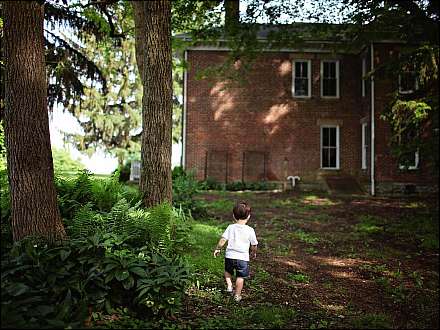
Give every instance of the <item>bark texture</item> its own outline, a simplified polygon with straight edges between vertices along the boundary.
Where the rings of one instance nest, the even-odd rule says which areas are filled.
[[[167,201],[172,202],[171,162],[172,130],[172,69],[171,46],[171,2],[167,0],[160,0],[156,1],[133,2],[136,31],[136,47],[138,67],[140,71],[143,85],[142,117],[143,123],[141,154],[141,169],[140,188],[143,194],[144,206],[149,207]]]
[[[37,1],[6,1],[2,3],[4,16],[5,78],[5,139],[7,151],[7,160],[10,189],[13,238],[15,242],[29,235],[42,236],[53,242],[65,238],[66,234],[61,220],[54,183],[53,164],[50,141],[49,125],[47,103],[47,88],[44,56],[43,31],[44,7]]]
[[[225,0],[224,2],[225,14],[225,27],[226,33],[230,34],[234,33],[237,28],[239,24],[240,11],[239,10],[239,0]]]

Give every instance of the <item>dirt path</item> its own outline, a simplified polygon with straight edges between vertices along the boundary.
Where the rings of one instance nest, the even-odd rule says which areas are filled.
[[[224,287],[221,279],[208,285],[213,294],[200,294],[200,290],[189,296],[183,318],[187,318],[191,326],[212,328],[237,327],[324,328],[329,327],[390,328],[438,328],[438,216],[432,219],[432,210],[439,210],[435,200],[352,197],[331,197],[326,194],[268,193],[205,193],[199,197],[205,202],[209,215],[221,226],[229,221],[231,210],[226,207],[241,199],[247,200],[252,207],[252,218],[249,224],[255,228],[259,242],[259,252],[256,260],[251,261],[251,279],[245,283],[244,298],[239,307],[229,302],[225,304],[224,294],[218,291]]]

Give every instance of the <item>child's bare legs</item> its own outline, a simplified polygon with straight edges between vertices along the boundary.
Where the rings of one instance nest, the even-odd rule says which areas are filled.
[[[243,288],[244,282],[244,278],[240,277],[237,277],[236,282],[236,288],[235,295],[237,296],[241,296],[241,292]]]
[[[225,280],[227,284],[228,291],[232,291],[233,287],[232,282],[232,275],[228,272],[224,271],[226,272],[224,272]],[[241,289],[240,290],[241,292]]]

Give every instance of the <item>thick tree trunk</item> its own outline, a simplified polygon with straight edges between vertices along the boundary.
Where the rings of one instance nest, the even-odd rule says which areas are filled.
[[[144,74],[143,67],[144,57],[145,43],[146,33],[145,26],[146,22],[145,15],[145,8],[144,10],[145,2],[143,1],[131,1],[132,6],[135,24],[135,51],[136,61],[138,68],[139,73],[142,82],[145,80],[143,74]]]
[[[5,134],[9,182],[10,186],[13,240],[17,241],[27,236],[43,236],[51,241],[55,241],[65,238],[66,234],[61,220],[54,183],[53,165],[50,141],[47,101],[47,88],[44,56],[43,31],[44,7],[37,1],[6,1],[2,3],[4,16],[5,76]]]
[[[172,71],[171,48],[171,0],[159,0],[157,1],[133,2],[136,32],[142,34],[136,36],[136,48],[138,65],[143,83],[143,91],[142,114],[143,125],[141,153],[141,169],[140,188],[143,194],[143,203],[148,207],[167,201],[172,201],[171,160],[172,134]]]
[[[239,8],[239,0],[224,0],[225,16],[225,29],[228,35],[229,34],[233,34],[236,30],[238,28],[239,22],[240,13]]]

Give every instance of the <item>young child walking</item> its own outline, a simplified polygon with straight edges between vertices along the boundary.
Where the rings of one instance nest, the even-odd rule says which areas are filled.
[[[257,245],[258,243],[254,229],[247,225],[251,215],[251,207],[245,202],[238,202],[233,209],[233,218],[235,223],[228,226],[218,243],[214,253],[214,257],[218,256],[222,248],[228,240],[228,243],[225,254],[225,270],[224,274],[228,292],[232,294],[234,293],[233,288],[232,278],[235,270],[236,280],[236,285],[234,297],[235,301],[238,302],[242,299],[241,293],[244,283],[244,279],[249,278],[249,248],[251,248],[252,257],[256,259]]]

